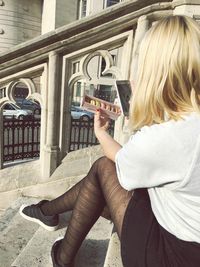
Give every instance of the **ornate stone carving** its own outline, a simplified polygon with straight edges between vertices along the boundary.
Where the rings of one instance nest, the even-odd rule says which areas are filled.
[[[42,99],[40,94],[38,93],[37,92],[36,87],[34,83],[31,79],[27,78],[21,78],[17,80],[15,80],[9,83],[4,87],[0,89],[0,109],[4,103],[9,101],[10,102],[16,103],[14,95],[14,90],[17,85],[17,84],[22,83],[28,88],[28,96],[25,98],[29,99],[33,99],[37,100],[42,106]]]
[[[118,67],[114,66],[114,64],[112,56],[107,50],[99,50],[94,52],[93,52],[90,54],[88,54],[83,57],[80,62],[80,71],[72,75],[69,81],[69,86],[72,87],[74,83],[78,81],[83,79],[87,81],[87,79],[91,83],[94,77],[91,76],[88,71],[88,65],[92,58],[96,57],[97,56],[101,56],[103,57],[105,61],[105,65],[106,65],[104,70],[101,75],[112,74],[116,78],[109,78],[112,79],[120,79],[122,76],[120,69]]]

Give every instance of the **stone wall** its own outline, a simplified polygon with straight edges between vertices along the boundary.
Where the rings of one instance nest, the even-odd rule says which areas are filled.
[[[41,21],[42,5],[42,1],[40,0],[29,1],[25,0],[19,0],[15,1],[11,0],[1,0],[0,3],[0,52],[4,51],[9,48],[18,44],[26,41],[40,35],[41,31]]]

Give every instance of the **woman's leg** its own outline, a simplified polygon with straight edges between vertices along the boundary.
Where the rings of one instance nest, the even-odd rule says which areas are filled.
[[[84,178],[76,184],[66,192],[60,196],[48,202],[46,202],[40,207],[43,214],[47,216],[50,216],[73,210],[81,187],[84,182],[85,178]],[[109,212],[109,208],[105,207],[102,212],[101,216],[107,219],[111,219]]]
[[[84,177],[81,181],[76,184],[66,192],[57,198],[45,203],[41,206],[41,209],[44,215],[49,216],[57,214],[60,214],[64,212],[73,210],[73,208],[74,206],[79,193],[80,188],[85,178]]]
[[[110,160],[104,157],[95,162],[87,175],[84,179],[80,188],[77,200],[73,209],[72,216],[70,221],[64,238],[59,248],[57,257],[58,261],[61,266],[66,264],[70,265],[73,261],[78,250],[87,234],[93,225],[102,213],[102,212],[106,205],[114,223],[119,237],[121,237],[121,229],[125,211],[133,192],[125,191],[120,185],[116,173],[115,164]]]

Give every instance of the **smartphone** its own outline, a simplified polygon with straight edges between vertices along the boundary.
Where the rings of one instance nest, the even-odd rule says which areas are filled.
[[[117,80],[116,83],[116,87],[119,100],[119,102],[122,112],[124,116],[128,116],[129,114],[130,100],[132,92],[131,87],[130,81],[128,80]]]
[[[102,112],[106,113],[109,118],[113,120],[115,120],[120,116],[121,112],[121,110],[119,106],[101,99],[92,96],[86,95],[84,95],[81,105],[82,108],[93,113],[95,113],[97,109],[101,108]]]

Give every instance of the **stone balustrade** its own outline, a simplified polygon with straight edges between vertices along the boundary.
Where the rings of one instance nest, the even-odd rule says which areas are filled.
[[[42,181],[47,180],[58,166],[66,154],[69,140],[70,126],[70,106],[73,87],[77,81],[82,80],[92,85],[97,83],[113,85],[116,79],[134,79],[136,74],[138,52],[139,44],[145,33],[152,24],[163,17],[174,14],[184,14],[199,20],[200,12],[200,5],[199,0],[176,0],[172,1],[142,0],[136,0],[125,2],[107,9],[101,12],[57,29],[15,46],[0,54],[0,111],[6,102],[14,102],[13,93],[16,85],[20,82],[25,84],[29,91],[28,98],[36,99],[42,107],[41,122],[40,159],[41,173]],[[92,59],[98,56],[104,58],[106,63],[105,74],[110,74],[110,76],[101,76],[89,74],[89,65]],[[124,118],[120,117],[116,124],[115,138],[121,143],[123,143],[127,134],[124,122]],[[0,166],[3,168],[2,156],[2,138],[0,138]],[[115,51],[117,55],[117,62],[112,61],[111,51]],[[73,73],[73,66],[78,62],[80,67]],[[2,127],[2,116],[0,116],[0,130]],[[0,137],[2,136],[1,130],[0,131]]]

